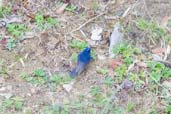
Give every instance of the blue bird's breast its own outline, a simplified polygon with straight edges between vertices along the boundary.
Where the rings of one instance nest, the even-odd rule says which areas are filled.
[[[90,54],[80,53],[78,57],[78,60],[79,62],[88,63],[90,62],[91,58]]]

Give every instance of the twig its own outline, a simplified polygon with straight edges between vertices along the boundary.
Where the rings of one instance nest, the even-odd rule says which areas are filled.
[[[149,11],[147,7],[146,0],[143,0],[144,5],[146,12],[150,19],[152,19],[151,14],[150,16]]]
[[[90,19],[77,28],[73,30],[69,33],[66,34],[70,34],[81,29],[83,27],[94,20],[107,13],[108,12],[104,12]]]

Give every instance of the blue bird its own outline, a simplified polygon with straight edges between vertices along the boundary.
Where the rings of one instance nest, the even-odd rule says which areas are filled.
[[[70,73],[70,77],[74,78],[75,77],[81,74],[85,69],[91,60],[91,54],[90,56],[91,50],[92,49],[88,47],[86,48],[81,52],[79,54],[77,60],[77,65]]]

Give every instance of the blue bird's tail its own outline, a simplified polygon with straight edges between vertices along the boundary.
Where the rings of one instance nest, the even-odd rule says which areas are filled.
[[[77,76],[78,74],[78,72],[76,72],[76,68],[70,72],[70,77],[73,78]]]
[[[83,72],[87,65],[87,64],[82,62],[78,62],[76,68],[75,68],[70,72],[70,76],[73,78],[79,75]]]

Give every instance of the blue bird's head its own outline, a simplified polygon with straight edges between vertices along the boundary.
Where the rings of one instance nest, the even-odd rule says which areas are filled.
[[[85,54],[90,54],[91,48],[87,47],[83,50],[84,55]]]

